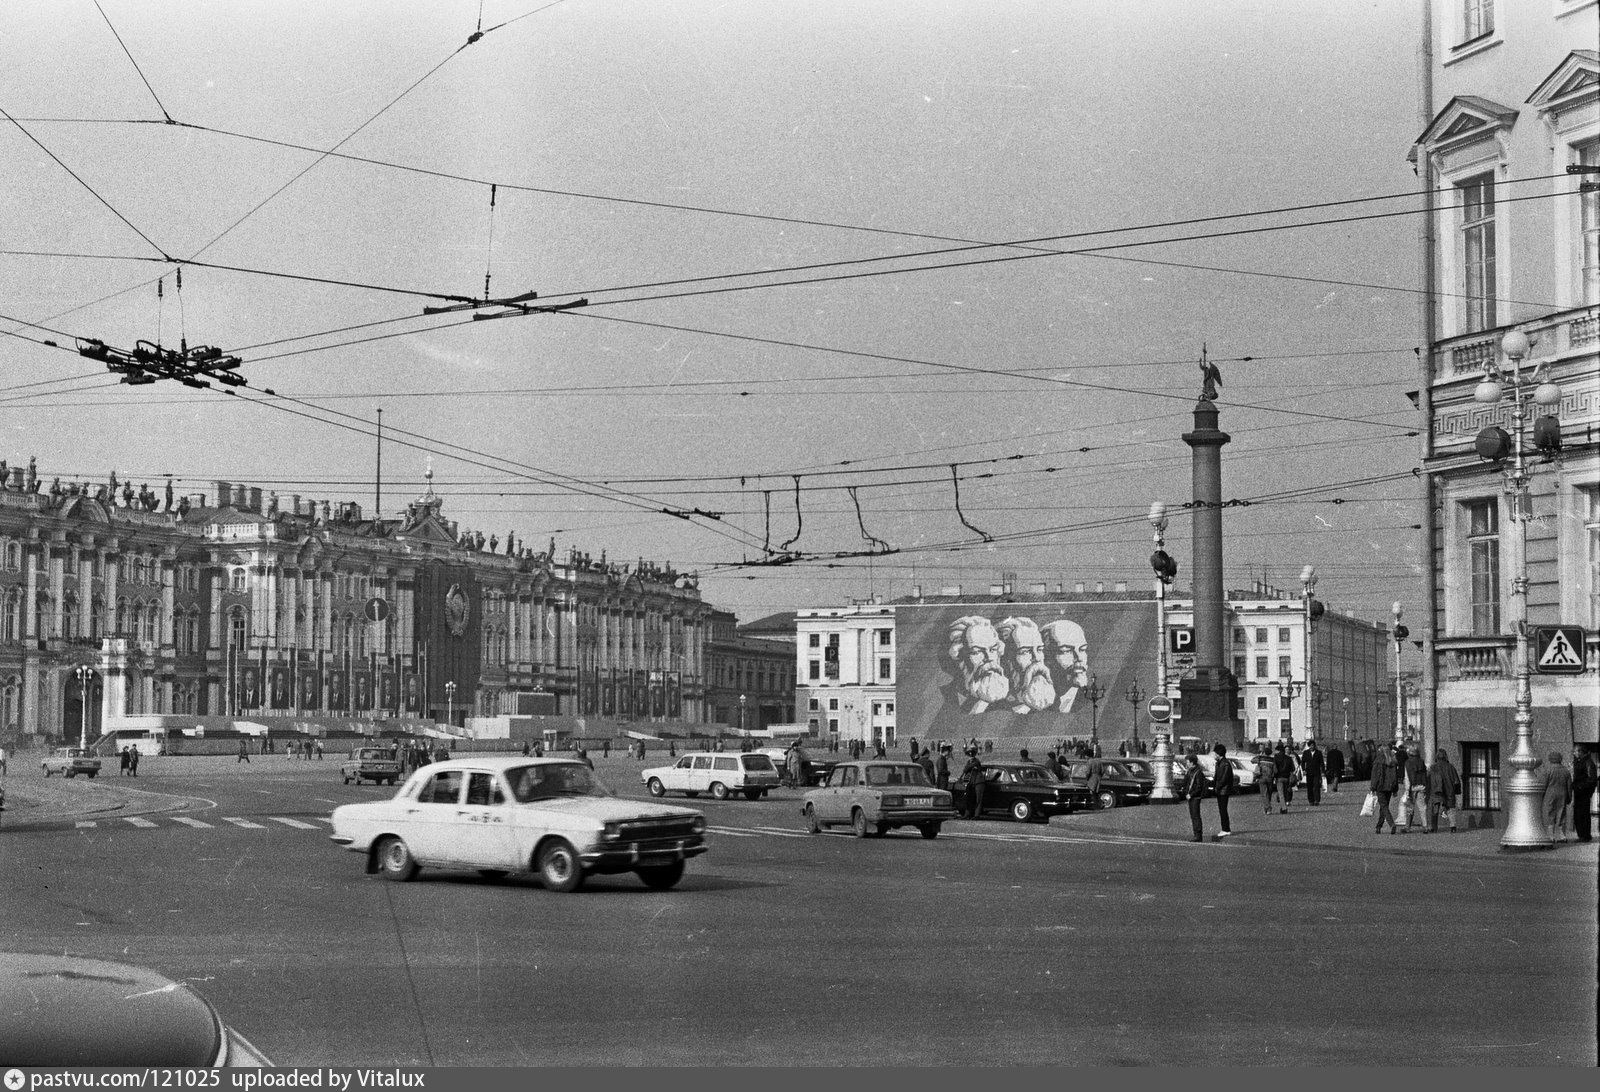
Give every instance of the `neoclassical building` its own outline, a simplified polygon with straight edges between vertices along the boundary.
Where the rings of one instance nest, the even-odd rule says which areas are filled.
[[[330,726],[390,718],[437,720],[541,712],[635,721],[699,721],[703,718],[710,614],[693,580],[656,563],[610,564],[571,549],[564,558],[530,549],[513,533],[505,541],[457,528],[430,485],[397,519],[366,519],[357,504],[306,501],[220,480],[212,493],[180,496],[127,485],[43,484],[31,460],[27,469],[0,467],[0,604],[0,736],[75,740],[125,716],[282,719]]]

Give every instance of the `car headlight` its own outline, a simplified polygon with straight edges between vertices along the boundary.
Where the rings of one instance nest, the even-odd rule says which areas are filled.
[[[602,840],[607,841],[615,841],[619,839],[621,835],[621,827],[620,823],[614,822],[608,822],[604,824],[602,835]]]
[[[693,821],[692,826],[693,833],[703,833],[706,828],[706,822],[703,816],[697,815]]]

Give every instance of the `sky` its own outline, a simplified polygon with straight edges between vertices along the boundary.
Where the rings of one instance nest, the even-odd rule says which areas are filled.
[[[1190,422],[1203,349],[1221,370],[1227,586],[1264,579],[1295,594],[1308,562],[1329,608],[1387,621],[1392,600],[1420,606],[1417,378],[1420,337],[1417,182],[1406,156],[1418,132],[1418,5],[1394,2],[1003,0],[508,0],[362,3],[57,0],[0,14],[0,445],[13,467],[35,456],[45,481],[133,480],[213,497],[217,478],[394,514],[431,482],[463,529],[697,573],[703,598],[747,621],[778,611],[1001,582],[1150,587],[1151,502],[1171,506],[1168,547],[1190,587]],[[77,339],[216,346],[242,358],[240,397],[164,383],[127,387],[74,349]],[[526,294],[566,309],[474,322],[497,305],[425,316],[422,308]]]

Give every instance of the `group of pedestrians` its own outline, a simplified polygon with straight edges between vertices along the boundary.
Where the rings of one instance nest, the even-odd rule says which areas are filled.
[[[137,773],[140,756],[140,751],[137,747],[130,745],[122,748],[120,755],[120,776],[127,776],[138,777]]]
[[[1419,825],[1425,833],[1438,832],[1440,818],[1445,820],[1451,833],[1456,832],[1457,803],[1462,791],[1461,777],[1443,748],[1438,749],[1431,767],[1423,758],[1421,748],[1384,743],[1374,756],[1369,783],[1371,809],[1364,805],[1362,815],[1376,813],[1375,833],[1382,834],[1386,822],[1392,835],[1401,834],[1400,819],[1408,831]],[[1392,807],[1397,794],[1400,800],[1398,818]]]

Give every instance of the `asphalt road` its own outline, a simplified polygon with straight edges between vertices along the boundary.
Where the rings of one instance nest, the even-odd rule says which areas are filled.
[[[574,896],[548,893],[534,881],[429,872],[407,885],[364,875],[358,857],[328,841],[325,817],[336,803],[388,795],[389,789],[340,785],[334,762],[140,777],[140,788],[195,798],[190,809],[8,833],[0,841],[5,947],[125,960],[192,982],[278,1064],[498,1065],[1093,1064],[1224,1065],[1595,1064],[1596,880],[1593,870],[1513,857],[1476,858],[1340,846],[1195,844],[1129,827],[1115,834],[1064,817],[1047,826],[958,822],[932,843],[909,831],[871,840],[801,833],[797,792],[763,802],[693,800],[709,816],[711,847],[673,892],[649,892],[633,876],[599,877]],[[612,787],[644,800],[644,790],[619,775]]]

